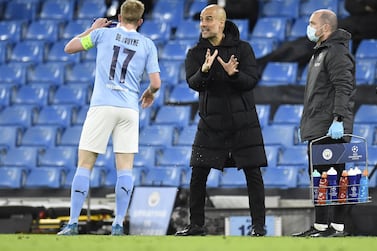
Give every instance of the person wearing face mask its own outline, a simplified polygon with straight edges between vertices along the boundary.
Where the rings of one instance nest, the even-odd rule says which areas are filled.
[[[308,141],[308,150],[309,162],[311,157],[311,152],[310,143],[314,140],[327,135],[324,139],[313,142],[313,144],[335,144],[349,142],[349,137],[342,137],[346,134],[352,134],[353,129],[354,111],[354,96],[356,91],[355,74],[355,61],[349,50],[349,42],[351,38],[351,34],[345,30],[338,28],[337,14],[324,8],[316,11],[311,15],[307,29],[307,36],[309,40],[315,43],[314,52],[309,62],[306,86],[304,96],[304,107],[300,124],[300,135],[303,142]],[[294,234],[295,237],[336,237],[347,236],[344,226],[347,205],[337,205],[315,206],[315,221],[312,227],[306,231]],[[312,167],[321,173],[328,171],[330,167],[334,167],[338,175],[338,183],[343,170],[345,169],[345,163],[339,164],[327,165],[315,165]],[[311,175],[311,171],[309,166],[309,175]]]

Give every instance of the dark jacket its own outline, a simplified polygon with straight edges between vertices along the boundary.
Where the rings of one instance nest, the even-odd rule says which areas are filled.
[[[258,80],[254,53],[249,43],[239,40],[239,30],[234,23],[227,20],[224,31],[225,37],[219,46],[212,46],[208,40],[201,38],[195,47],[189,50],[185,61],[186,79],[191,89],[199,92],[199,114],[200,118],[196,135],[194,142],[190,165],[197,167],[212,167],[221,169],[226,166],[242,168],[247,167],[259,167],[267,165],[262,135],[254,100],[253,89],[256,85]],[[211,48],[211,54],[216,48],[219,52],[218,54],[226,63],[233,53],[239,62],[239,72],[229,77],[220,64],[216,59],[208,73],[201,73],[201,67],[204,61],[207,48]]]
[[[349,44],[351,37],[350,33],[339,28],[337,31],[333,32],[327,40],[315,47],[314,53],[309,63],[306,88],[305,87],[304,106],[300,127],[301,137],[303,141],[315,139],[326,135],[335,115],[339,115],[343,117],[344,133],[352,133],[353,128],[354,110],[354,96],[356,91],[355,74],[355,64],[354,59],[349,50]]]

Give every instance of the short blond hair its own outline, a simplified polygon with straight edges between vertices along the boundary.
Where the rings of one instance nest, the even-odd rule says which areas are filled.
[[[145,8],[143,3],[141,1],[137,0],[126,0],[121,6],[120,14],[123,22],[128,23],[137,23],[142,17],[144,13]]]

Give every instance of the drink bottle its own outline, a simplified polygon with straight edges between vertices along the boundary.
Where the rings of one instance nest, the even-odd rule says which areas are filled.
[[[366,169],[364,169],[362,173],[361,180],[360,178],[359,196],[359,200],[360,202],[364,202],[368,201],[369,194],[368,189],[368,170]]]
[[[342,173],[342,175],[339,182],[339,186],[338,201],[340,203],[345,203],[347,202],[347,198],[348,180],[348,174],[346,170],[345,169]]]
[[[322,172],[321,178],[319,183],[318,194],[318,199],[317,203],[320,204],[326,204],[327,202],[327,195],[328,187],[327,174],[326,172]]]
[[[348,202],[358,202],[359,186],[359,184],[357,184],[357,179],[356,174],[357,176],[357,172],[354,168],[350,168],[350,169],[348,172],[348,179],[349,183],[348,190]]]
[[[338,199],[337,175],[337,171],[332,167],[327,171],[328,189],[328,202],[331,203],[336,203]]]
[[[316,204],[318,200],[318,194],[319,184],[321,176],[321,174],[315,169],[312,174],[313,180],[313,195],[314,203]]]

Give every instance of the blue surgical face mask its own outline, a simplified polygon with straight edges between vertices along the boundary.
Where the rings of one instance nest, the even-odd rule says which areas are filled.
[[[320,37],[315,35],[315,34],[317,30],[309,25],[307,27],[307,33],[306,31],[308,39],[313,42],[317,42],[318,41]]]

